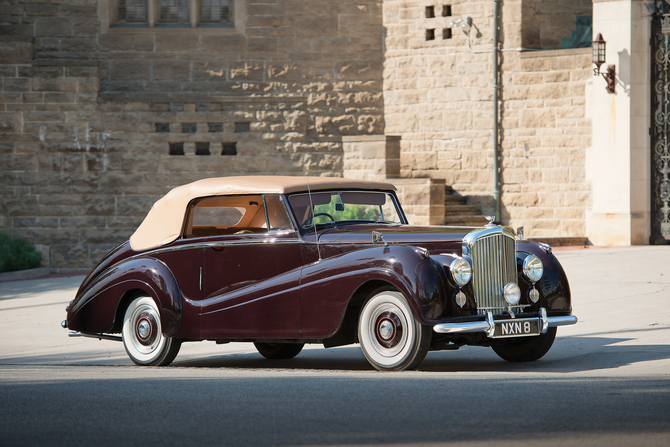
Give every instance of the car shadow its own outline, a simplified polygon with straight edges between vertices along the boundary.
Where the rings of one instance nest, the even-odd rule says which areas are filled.
[[[625,345],[631,338],[593,337],[576,336],[557,339],[552,349],[546,356],[536,362],[514,363],[505,361],[498,357],[491,348],[473,347],[464,347],[456,351],[431,351],[416,370],[431,372],[540,372],[557,373],[590,371],[617,368],[642,362],[670,359],[670,345]],[[357,345],[337,348],[325,349],[305,349],[297,357],[287,360],[268,360],[256,353],[245,353],[217,355],[197,359],[193,358],[178,359],[173,363],[174,367],[238,368],[245,369],[272,369],[360,371],[373,370]]]

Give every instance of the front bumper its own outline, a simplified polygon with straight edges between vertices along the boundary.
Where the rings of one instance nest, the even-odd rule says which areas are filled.
[[[495,321],[492,312],[487,312],[485,321],[479,321],[459,323],[445,323],[434,325],[433,330],[438,333],[446,333],[450,334],[484,332],[490,338],[494,338],[495,328]],[[541,308],[539,317],[540,321],[541,334],[546,333],[548,328],[575,324],[578,322],[578,318],[572,315],[568,316],[547,317],[546,309]]]

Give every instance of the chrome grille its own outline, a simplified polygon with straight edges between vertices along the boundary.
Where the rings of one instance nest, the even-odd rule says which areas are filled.
[[[507,307],[503,293],[505,285],[511,282],[517,283],[516,256],[516,243],[514,238],[501,232],[496,234],[487,234],[475,239],[470,248],[473,265],[473,287],[478,308],[497,307]],[[479,310],[479,314],[484,314],[485,310]]]

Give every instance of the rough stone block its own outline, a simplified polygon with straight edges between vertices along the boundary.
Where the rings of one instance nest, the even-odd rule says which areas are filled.
[[[66,37],[71,36],[72,30],[72,23],[70,17],[39,17],[35,19],[35,37]]]
[[[247,37],[247,51],[252,52],[273,52],[277,51],[277,39],[273,37]]]
[[[303,36],[318,37],[325,36],[335,36],[338,32],[338,20],[337,16],[327,15],[318,15],[314,16],[299,16],[295,18],[296,36]]]
[[[287,62],[288,63],[278,63],[270,62],[266,64],[267,75],[267,79],[273,81],[296,81],[302,79],[302,68],[300,64]]]
[[[31,63],[34,57],[34,46],[33,42],[3,42],[0,46],[0,64],[27,64]]]
[[[119,60],[117,61],[111,61],[109,65],[109,78],[115,80],[135,80],[150,79],[150,63],[146,61],[136,60]]]
[[[199,42],[199,36],[192,34],[172,33],[170,34],[159,34],[155,36],[155,43],[156,51],[161,52],[165,51],[174,52],[179,52],[188,51],[193,52],[197,51]]]
[[[20,115],[13,113],[0,113],[0,134],[8,134],[18,132],[20,131]]]
[[[71,269],[76,268],[90,268],[91,266],[89,260],[87,247],[81,244],[54,244],[49,246],[49,256],[52,268],[67,268]]]
[[[236,80],[257,81],[262,81],[264,78],[264,67],[263,63],[257,62],[230,62],[229,67],[230,79]]]
[[[152,62],[152,80],[169,80],[171,81],[188,80],[190,73],[190,61],[156,61]]]
[[[32,90],[38,92],[45,92],[49,91],[56,92],[76,92],[76,79],[72,78],[32,78]]]

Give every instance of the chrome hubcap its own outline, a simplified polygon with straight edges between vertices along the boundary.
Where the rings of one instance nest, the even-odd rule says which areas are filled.
[[[379,333],[380,337],[384,340],[388,340],[392,338],[394,333],[394,325],[389,320],[385,320],[381,322],[379,329]]]
[[[376,308],[371,316],[370,336],[374,349],[381,355],[385,357],[392,357],[401,351],[404,347],[408,338],[407,330],[408,324],[403,313],[398,307],[391,303],[384,303]]]
[[[146,339],[150,336],[151,330],[150,324],[147,320],[143,320],[139,322],[138,327],[138,334],[141,339]]]
[[[160,341],[159,334],[159,325],[157,316],[154,313],[153,309],[144,307],[145,308],[138,309],[134,317],[135,325],[134,323],[136,343],[139,350],[144,349],[153,350],[157,346],[157,342]]]

